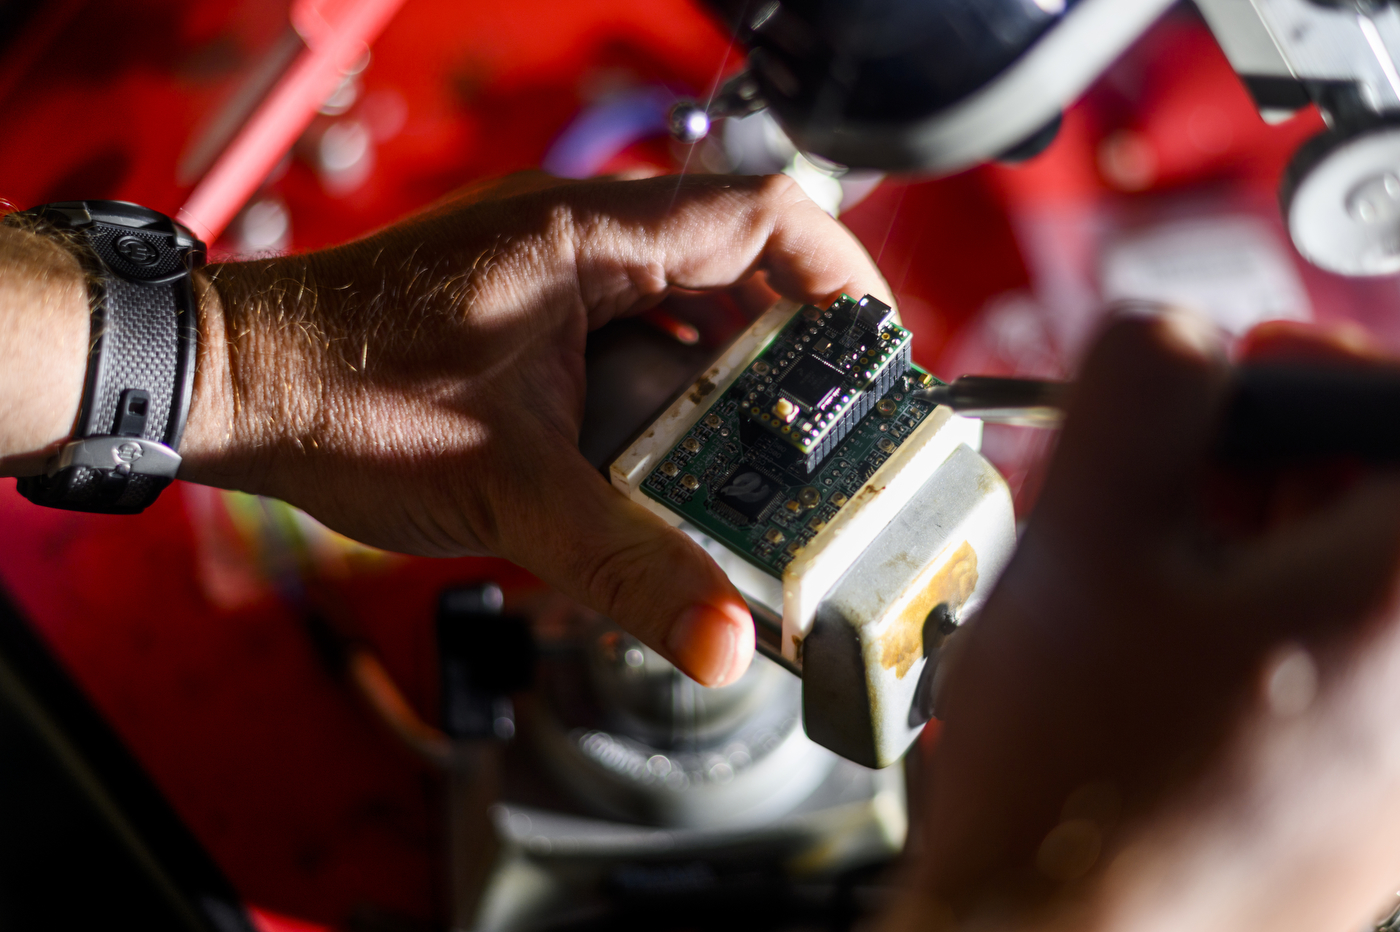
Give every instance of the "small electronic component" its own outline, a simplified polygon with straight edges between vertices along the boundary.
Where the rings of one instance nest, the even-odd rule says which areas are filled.
[[[844,296],[825,311],[809,306],[791,322],[737,381],[748,421],[793,447],[807,472],[811,472],[911,366],[911,334],[892,321],[892,308],[869,295],[858,301]]]
[[[729,513],[720,512],[721,516],[728,517],[736,523],[746,525],[756,523],[778,496],[782,488],[781,484],[752,465],[745,464],[736,468],[717,484],[714,494],[714,503]]]

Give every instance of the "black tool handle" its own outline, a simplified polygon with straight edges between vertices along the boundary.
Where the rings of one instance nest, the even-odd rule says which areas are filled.
[[[1237,369],[1236,383],[1222,432],[1219,453],[1224,461],[1238,463],[1294,462],[1351,456],[1375,465],[1400,464],[1400,369],[1376,367],[1368,368],[1316,365],[1252,364]]]

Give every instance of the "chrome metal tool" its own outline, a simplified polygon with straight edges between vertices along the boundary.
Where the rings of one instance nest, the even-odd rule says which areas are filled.
[[[945,405],[960,415],[979,419],[985,422],[1047,428],[1060,426],[1070,383],[1034,379],[986,376],[963,376],[950,383],[935,385],[915,391],[913,395],[937,405]]]
[[[1400,370],[1393,366],[1260,363],[1237,368],[1216,451],[1221,461],[1238,464],[1278,464],[1347,456],[1374,465],[1400,464]],[[913,396],[950,408],[958,414],[987,422],[1037,427],[1058,427],[1072,384],[1067,382],[983,376],[964,376],[952,382],[917,390]]]

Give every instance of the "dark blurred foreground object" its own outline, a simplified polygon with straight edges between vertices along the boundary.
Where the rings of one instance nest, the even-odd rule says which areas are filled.
[[[41,5],[41,0],[0,0],[0,54],[5,53],[11,44]]]
[[[1335,457],[1356,458],[1375,465],[1400,464],[1400,370],[1329,366],[1303,368],[1274,365],[1259,365],[1241,368],[1221,439],[1220,456],[1228,462],[1259,463],[1303,461]]]
[[[0,929],[82,930],[112,928],[193,932],[253,932],[254,926],[231,885],[120,741],[6,599],[0,593]]]
[[[450,588],[441,593],[436,621],[441,679],[441,710],[443,731],[451,738],[461,740],[497,738],[504,740],[513,737],[516,727],[514,707],[510,695],[531,685],[536,652],[526,620],[501,614],[504,601],[501,588],[492,582],[479,585]]]
[[[1358,459],[1374,465],[1400,464],[1400,371],[1393,368],[1256,364],[1238,368],[1217,452],[1225,462],[1240,464],[1278,464],[1340,457]],[[1048,427],[1058,424],[1070,386],[1065,382],[965,375],[951,383],[923,390],[917,394],[938,404],[946,404],[958,413],[992,422]]]

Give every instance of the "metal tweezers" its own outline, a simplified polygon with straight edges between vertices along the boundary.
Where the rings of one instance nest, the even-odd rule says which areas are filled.
[[[1050,428],[1060,426],[1064,407],[1071,383],[1031,379],[968,375],[947,384],[940,384],[914,390],[911,397],[951,408],[956,413],[988,422],[1030,427]]]
[[[1242,464],[1293,462],[1343,457],[1378,465],[1400,465],[1400,366],[1287,365],[1276,364],[1250,364],[1235,369],[1234,384],[1221,429],[1216,453],[1223,461]],[[982,376],[964,376],[950,383],[914,389],[912,396],[988,422],[1037,427],[1058,427],[1072,385],[1066,382]]]

